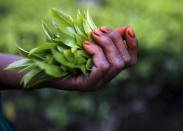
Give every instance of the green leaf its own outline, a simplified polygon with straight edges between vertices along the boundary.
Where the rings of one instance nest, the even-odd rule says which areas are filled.
[[[78,10],[75,23],[77,24],[74,24],[78,26],[78,28],[80,28],[82,32],[84,32],[83,23],[84,15],[80,12],[82,11]]]
[[[81,65],[86,63],[86,59],[80,54],[78,53],[73,54],[75,55],[75,58],[76,62],[74,62],[78,65]]]
[[[59,37],[64,37],[66,40],[66,38],[69,39],[73,39],[74,37],[75,32],[71,30],[73,29],[71,28],[63,28],[59,27],[61,28],[57,28],[58,34],[59,32]]]
[[[76,53],[78,48],[76,47],[72,47],[71,50],[72,53]]]
[[[75,45],[75,41],[72,39],[66,39],[63,37],[59,37],[61,38],[57,38],[53,40],[61,45],[60,46],[64,45],[68,47],[78,47],[79,49],[79,47],[76,43]]]
[[[92,28],[91,30],[89,23],[88,25],[87,19],[84,19],[83,22],[83,27],[86,34],[86,35],[90,35],[91,31],[92,33]]]
[[[72,34],[75,34],[76,32],[74,27],[66,27],[67,31]]]
[[[25,88],[29,82],[37,75],[42,71],[39,69],[34,69],[24,75],[21,81],[21,83],[22,83]]]
[[[19,70],[24,68],[30,65],[31,60],[27,59],[22,59],[18,60],[8,65],[5,69],[8,70]]]
[[[97,29],[97,27],[94,23],[92,19],[89,14],[89,10],[87,10],[86,17],[88,24],[92,30]]]
[[[34,77],[30,84],[29,83],[28,87],[32,87],[41,83],[45,82],[54,78],[55,77],[48,76],[44,74],[45,75],[41,75]]]
[[[39,52],[50,49],[57,46],[57,44],[55,43],[46,43],[44,44],[43,44],[37,47],[38,48],[32,48],[34,49],[30,50],[29,55],[30,56],[33,54],[37,53],[38,52]]]
[[[48,39],[48,40],[52,41],[52,39],[56,38],[55,34],[53,33],[46,23],[43,23],[42,26],[43,26],[43,30]]]
[[[53,56],[56,61],[63,65],[67,66],[68,64],[67,65],[68,62],[65,58],[63,54],[54,49],[51,50]]]
[[[52,49],[52,53],[55,60],[60,63],[60,64],[70,68],[72,71],[72,68],[80,68],[78,66],[74,64],[74,60],[73,62],[69,62],[65,57],[64,54],[61,53],[54,49]]]
[[[80,27],[76,24],[74,24],[74,28],[77,34],[75,34],[85,39],[86,38],[87,38],[85,34],[84,35],[84,30],[80,29],[83,27]]]
[[[21,56],[26,57],[31,59],[32,57],[37,59],[44,60],[44,58],[38,55],[36,55],[36,54],[31,56],[30,58],[29,54],[30,53],[17,45],[17,47],[18,51]]]
[[[57,46],[57,50],[62,53],[63,53],[64,50],[71,49],[64,45],[61,46]]]
[[[81,47],[83,42],[83,40],[79,35],[75,35],[75,41],[77,45]]]
[[[36,66],[34,63],[33,63],[29,64],[29,65],[24,67],[24,68],[19,71],[20,74],[21,72],[34,69]]]
[[[87,58],[91,58],[91,55],[89,54],[84,50],[77,50],[77,53],[81,56]]]
[[[61,70],[65,71],[69,71],[67,70],[68,68],[63,65],[62,65],[60,66]]]
[[[18,50],[18,53],[22,56],[27,57],[29,53],[29,52],[17,45],[16,46]]]
[[[62,72],[59,67],[59,66],[54,65],[45,63],[43,62],[34,60],[34,61],[37,65],[39,67],[44,70],[47,74],[51,76],[59,78],[58,77],[66,76],[65,75],[67,74],[63,72]]]
[[[71,16],[65,13],[60,10],[53,8],[51,11],[51,13],[54,19],[60,24],[65,27],[66,26],[67,27],[68,26],[72,26],[73,25],[73,21]]]
[[[64,50],[63,52],[64,56],[69,62],[73,62],[74,60],[74,54],[70,51],[72,50]]]
[[[92,59],[88,59],[86,64],[86,68],[87,70],[91,70],[92,66]]]
[[[83,74],[86,75],[88,74],[86,70],[86,67],[84,66],[80,66],[80,68]]]
[[[53,57],[52,55],[47,55],[46,58],[46,63],[51,64],[56,64],[56,62]]]

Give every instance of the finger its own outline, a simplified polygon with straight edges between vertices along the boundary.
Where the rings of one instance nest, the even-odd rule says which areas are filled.
[[[137,51],[138,46],[138,42],[135,36],[135,34],[132,28],[128,28],[126,31],[124,36],[125,38],[128,49],[128,51],[131,57],[131,63],[130,61],[131,65],[136,64],[137,60],[137,55],[138,49]]]
[[[94,39],[98,44],[99,45],[103,48],[105,55],[107,58],[112,67],[110,67],[114,70],[117,70],[122,68],[124,65],[124,61],[123,61],[121,56],[119,52],[115,46],[113,42],[106,34],[101,32],[101,31],[97,29],[96,31],[95,29],[92,33],[92,35]]]
[[[123,37],[125,35],[125,31],[130,27],[127,25],[116,29],[117,32]]]
[[[126,46],[124,42],[122,37],[121,36],[118,32],[113,30],[106,27],[101,27],[100,30],[105,33],[111,38],[114,43],[114,44],[120,53],[126,65],[128,65],[130,63],[131,59],[131,58],[126,48]]]
[[[109,64],[106,58],[102,49],[97,45],[93,43],[88,41],[84,41],[83,44],[84,49],[90,54],[93,55],[93,60],[94,64],[96,67],[100,67],[100,68]]]
[[[110,81],[114,76],[120,72],[123,67],[124,69],[125,64],[119,52],[115,46],[112,40],[104,33],[99,30],[96,30],[92,32],[92,35],[95,41],[104,49],[104,53],[107,58],[109,61],[111,65],[109,69],[108,68],[108,72],[106,72],[104,77],[98,82],[96,88],[98,89],[102,87],[104,87],[100,85],[104,85]]]
[[[91,80],[89,81],[94,82],[101,80],[98,78],[102,78],[109,69],[110,67],[110,65],[104,54],[103,50],[100,48],[101,47],[91,42],[87,41],[86,40],[83,44],[84,49],[90,54],[93,55],[93,59],[94,67],[93,66],[92,71],[90,75],[89,76]]]

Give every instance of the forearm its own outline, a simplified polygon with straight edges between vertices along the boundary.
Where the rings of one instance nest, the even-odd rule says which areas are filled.
[[[8,66],[11,63],[17,60],[21,59],[21,57],[20,56],[5,54],[0,54],[0,90],[7,89],[20,89],[22,88],[20,84],[20,81],[24,73],[22,72],[23,73],[18,73],[18,71],[13,71],[5,70],[4,68]]]

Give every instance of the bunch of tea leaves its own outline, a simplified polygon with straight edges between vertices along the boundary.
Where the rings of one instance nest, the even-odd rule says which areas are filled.
[[[92,60],[90,55],[83,49],[82,44],[84,40],[92,41],[91,34],[92,30],[97,28],[90,16],[88,11],[78,11],[75,20],[69,15],[65,13],[60,10],[53,8],[51,12],[53,18],[52,22],[43,22],[43,29],[45,34],[47,38],[46,42],[37,47],[27,51],[21,48],[22,47],[17,47],[19,51],[20,55],[24,57],[23,59],[16,61],[10,64],[6,69],[11,70],[20,70],[20,72],[24,71],[28,72],[22,77],[21,83],[25,87],[30,87],[41,83],[48,80],[55,78],[65,78],[78,75],[82,73],[86,76],[91,70],[92,64]]]

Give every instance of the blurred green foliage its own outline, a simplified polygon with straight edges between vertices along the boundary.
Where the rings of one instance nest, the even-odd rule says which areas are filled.
[[[183,39],[182,35],[183,25],[183,11],[181,8],[183,1],[177,0],[133,0],[129,1],[121,0],[106,0],[100,5],[90,6],[90,13],[98,27],[105,25],[113,29],[125,25],[129,25],[134,28],[136,35],[139,40],[139,58],[138,63],[135,67],[122,72],[112,82],[109,87],[100,91],[93,93],[70,92],[47,89],[36,91],[11,91],[5,92],[4,100],[6,113],[9,119],[15,124],[16,128],[23,131],[28,129],[33,130],[40,130],[44,128],[44,131],[66,129],[72,121],[80,123],[91,123],[99,127],[100,124],[108,120],[109,117],[116,112],[123,114],[123,107],[129,107],[128,112],[142,112],[149,115],[153,112],[148,108],[147,103],[151,103],[154,99],[155,103],[154,108],[165,110],[167,107],[169,99],[158,100],[160,96],[170,97],[170,98],[174,97],[177,93],[182,91],[183,83],[182,84],[183,70],[182,71],[183,63]],[[0,52],[9,53],[17,53],[15,47],[17,43],[24,48],[29,49],[39,44],[45,39],[41,27],[41,21],[44,19],[49,19],[49,9],[56,7],[74,15],[78,8],[86,8],[87,6],[80,3],[76,0],[25,0],[0,0]],[[15,109],[15,115],[10,115],[13,111],[8,109],[6,105],[12,105]],[[138,106],[138,102],[142,103],[143,106]],[[132,109],[130,106],[134,104],[135,105]],[[135,104],[133,103],[139,101]]]

